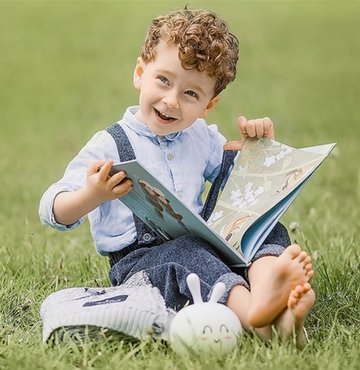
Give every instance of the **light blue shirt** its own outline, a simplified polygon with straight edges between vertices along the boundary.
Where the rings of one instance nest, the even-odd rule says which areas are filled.
[[[196,120],[192,126],[183,131],[165,136],[158,136],[150,131],[147,126],[136,119],[135,114],[138,109],[137,105],[127,109],[122,119],[118,122],[123,128],[133,147],[137,160],[164,185],[187,205],[192,211],[200,213],[202,206],[202,197],[205,187],[205,181],[213,181],[219,172],[223,153],[223,146],[227,140],[218,131],[216,125],[207,125],[203,119]],[[66,169],[63,178],[50,186],[41,198],[39,210],[41,222],[56,229],[64,231],[73,229],[83,223],[83,218],[71,225],[66,226],[56,222],[53,212],[53,206],[55,198],[60,192],[77,190],[82,187],[86,179],[86,174],[89,164],[95,160],[113,160],[115,164],[120,161],[116,145],[112,137],[107,131],[103,130],[95,134],[69,164]],[[103,255],[122,249],[135,241],[136,237],[136,231],[132,213],[122,202],[117,199],[105,202],[88,214],[91,231],[97,251]]]

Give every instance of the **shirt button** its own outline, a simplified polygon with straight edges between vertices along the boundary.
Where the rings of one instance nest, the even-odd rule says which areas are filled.
[[[170,154],[167,154],[167,158],[170,162],[171,161],[174,159],[174,155],[172,153],[168,153]]]
[[[142,238],[144,241],[149,241],[151,239],[151,235],[149,233],[145,233]]]

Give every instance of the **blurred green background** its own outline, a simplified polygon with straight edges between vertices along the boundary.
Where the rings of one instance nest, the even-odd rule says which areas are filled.
[[[62,234],[40,226],[37,213],[39,199],[47,186],[61,176],[67,163],[93,134],[121,117],[126,107],[137,103],[137,93],[132,86],[132,71],[151,18],[188,4],[192,8],[209,8],[225,19],[240,41],[240,56],[237,79],[223,92],[221,101],[207,121],[217,123],[221,131],[231,140],[239,137],[234,121],[239,114],[249,117],[269,116],[275,121],[277,140],[298,147],[333,142],[339,143],[332,156],[326,161],[289,210],[283,220],[286,225],[294,221],[301,225],[292,238],[302,243],[309,252],[323,257],[318,262],[318,309],[312,317],[313,334],[317,335],[319,354],[324,350],[321,345],[332,324],[325,319],[333,315],[332,308],[349,305],[345,316],[338,318],[339,328],[353,326],[349,334],[357,333],[359,328],[359,311],[352,311],[359,301],[358,275],[359,267],[360,168],[359,164],[360,108],[360,3],[356,1],[223,1],[0,1],[0,272],[1,276],[0,297],[0,343],[6,343],[14,350],[6,356],[0,351],[0,364],[23,364],[17,352],[22,342],[36,349],[40,338],[39,305],[46,295],[59,288],[84,284],[107,284],[107,262],[96,255],[86,226],[71,233]],[[18,308],[20,297],[29,300],[30,317]],[[344,341],[355,354],[359,344]],[[348,286],[348,295],[341,296],[340,291]],[[25,351],[23,355],[27,362],[30,355]]]
[[[0,123],[1,127],[0,168],[3,178],[0,194],[3,204],[0,221],[4,221],[16,210],[20,217],[35,217],[34,194],[40,194],[47,185],[61,175],[65,165],[93,133],[121,117],[126,106],[137,103],[137,93],[132,87],[132,71],[148,24],[154,16],[185,5],[180,1],[58,1],[12,2],[0,2],[0,87]],[[334,141],[338,142],[339,161],[330,176],[336,176],[335,198],[350,197],[359,199],[358,138],[359,134],[360,58],[359,18],[360,6],[359,2],[227,1],[193,1],[188,4],[193,8],[202,7],[211,9],[227,20],[232,30],[240,39],[240,57],[237,80],[224,91],[221,103],[208,120],[218,123],[223,133],[230,138],[236,138],[238,133],[234,123],[237,115],[243,114],[249,117],[270,116],[276,124],[277,139],[293,146],[307,146]],[[318,175],[318,180],[326,181],[326,174]],[[324,191],[331,189],[328,183]]]

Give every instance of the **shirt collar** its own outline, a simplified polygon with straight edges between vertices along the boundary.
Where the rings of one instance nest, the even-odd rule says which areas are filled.
[[[123,120],[126,125],[132,130],[140,135],[148,137],[153,138],[159,142],[165,140],[169,141],[173,141],[177,139],[181,135],[181,131],[163,136],[157,135],[150,130],[147,125],[137,119],[135,115],[139,108],[139,106],[133,106],[127,108],[124,115]]]

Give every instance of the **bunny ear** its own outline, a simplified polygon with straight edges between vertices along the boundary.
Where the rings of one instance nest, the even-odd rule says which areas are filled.
[[[209,302],[211,302],[215,303],[221,298],[224,293],[226,288],[224,283],[220,282],[218,282],[214,287],[210,297]]]
[[[197,274],[193,273],[192,273],[187,276],[187,284],[189,289],[191,293],[193,298],[194,304],[199,303],[203,303],[202,296],[201,298],[200,280]]]

